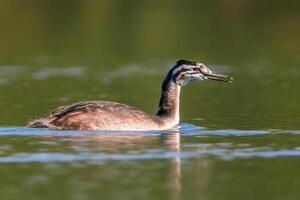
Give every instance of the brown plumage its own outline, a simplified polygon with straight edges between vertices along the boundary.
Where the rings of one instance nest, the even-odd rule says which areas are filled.
[[[46,128],[69,130],[97,130],[99,126],[104,130],[127,130],[138,129],[143,130],[156,129],[160,129],[160,121],[157,116],[152,116],[133,107],[118,103],[114,102],[106,101],[85,101],[66,106],[61,107],[54,111],[49,114],[43,118],[36,120],[32,121],[29,125],[29,127],[36,128]]]
[[[160,130],[173,128],[179,125],[179,100],[181,87],[191,80],[204,80],[208,79],[229,82],[233,79],[230,77],[218,74],[212,72],[206,67],[203,64],[185,60],[179,60],[175,65],[168,73],[162,85],[162,91],[158,111],[156,115],[150,115],[133,107],[114,102],[106,101],[86,101],[60,107],[42,118],[33,121],[29,123],[28,127],[33,128],[45,128],[67,130]]]

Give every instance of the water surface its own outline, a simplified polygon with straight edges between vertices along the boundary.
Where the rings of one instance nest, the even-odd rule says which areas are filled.
[[[299,199],[300,145],[300,90],[300,48],[299,3],[295,1],[261,1],[257,0],[233,1],[123,1],[70,1],[1,0],[0,5],[0,149],[0,196],[4,199],[185,199]],[[181,104],[181,128],[176,131],[127,132],[71,131],[57,131],[45,129],[29,129],[24,127],[28,121],[40,117],[56,107],[84,100],[111,100],[134,106],[149,113],[155,113],[159,101],[161,83],[167,71],[177,59],[183,58],[204,62],[214,70],[234,77],[233,85],[210,81],[192,83],[182,89]]]
[[[97,199],[98,197],[112,199],[133,198],[150,199],[154,198],[161,199],[192,199],[196,194],[198,198],[227,199],[238,198],[252,199],[256,197],[255,192],[259,191],[260,198],[267,198],[272,197],[285,200],[288,191],[282,190],[276,190],[272,188],[280,188],[284,185],[289,184],[289,198],[296,199],[299,194],[298,189],[299,185],[295,176],[299,171],[299,164],[300,149],[298,141],[300,131],[266,130],[245,131],[239,130],[208,130],[199,128],[183,123],[179,131],[151,132],[112,132],[90,131],[56,131],[45,129],[32,129],[16,127],[0,128],[1,148],[0,160],[1,176],[1,194],[10,199],[17,198],[28,199],[37,198],[53,199],[57,198],[70,199]]]

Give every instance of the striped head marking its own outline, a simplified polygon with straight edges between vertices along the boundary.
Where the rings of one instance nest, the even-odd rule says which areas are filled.
[[[213,80],[227,82],[231,82],[233,79],[231,77],[219,74],[213,72],[203,64],[198,62],[186,60],[178,60],[174,66],[169,72],[169,74],[174,82],[178,85],[183,86],[190,82],[188,81],[199,80]]]

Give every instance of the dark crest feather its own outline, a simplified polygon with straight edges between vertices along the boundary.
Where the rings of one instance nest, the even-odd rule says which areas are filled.
[[[198,62],[183,59],[181,59],[177,61],[176,64],[177,66],[184,65],[196,65],[197,63]]]
[[[192,65],[196,66],[197,64],[197,62],[183,59],[179,59],[181,60],[178,60],[173,68],[169,71],[164,81],[163,80],[162,88],[163,90],[166,89],[167,85],[169,84],[171,80],[175,81],[176,77],[182,72],[186,70],[182,69],[184,70],[180,71],[172,77],[173,71],[177,68],[182,65]]]

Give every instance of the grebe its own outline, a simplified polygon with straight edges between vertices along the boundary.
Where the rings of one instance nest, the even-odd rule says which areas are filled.
[[[107,101],[86,101],[60,107],[42,118],[29,122],[28,128],[45,128],[65,130],[125,130],[130,131],[159,130],[163,130],[175,128],[179,126],[179,111],[180,91],[182,86],[186,85],[189,81],[196,80],[213,80],[226,82],[230,82],[233,80],[231,77],[215,73],[208,69],[204,64],[193,61],[185,60],[178,60],[174,66],[168,72],[162,84],[162,91],[159,103],[159,107],[156,115],[150,115],[135,108],[119,103]]]

